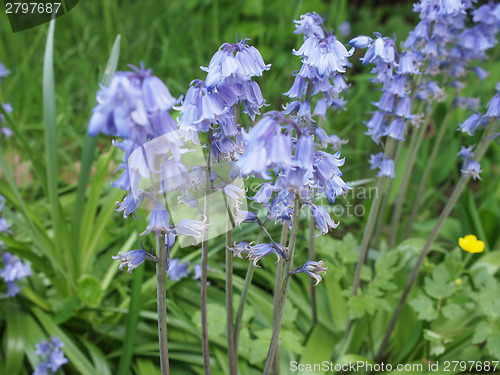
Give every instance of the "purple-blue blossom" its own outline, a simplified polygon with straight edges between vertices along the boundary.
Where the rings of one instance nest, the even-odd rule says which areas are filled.
[[[7,290],[6,297],[13,297],[19,293],[21,289],[17,283],[19,281],[32,274],[31,267],[28,265],[23,263],[16,257],[12,254],[8,252],[4,252],[2,255],[3,263],[3,267],[0,271],[0,277],[4,279],[7,284]]]
[[[252,261],[255,267],[261,267],[256,263],[263,258],[273,253],[280,259],[287,259],[285,248],[276,242],[270,243],[264,243],[255,245],[250,247],[250,250],[248,254],[248,258]]]
[[[35,369],[32,375],[51,375],[56,374],[60,367],[69,362],[67,358],[66,358],[62,349],[64,345],[58,337],[51,337],[50,340],[43,340],[38,344],[35,345],[36,349],[35,354],[42,356],[42,360],[43,359]]]
[[[188,277],[189,273],[188,266],[189,266],[189,262],[182,262],[177,258],[173,258],[169,264],[167,272],[168,276],[171,281],[179,281],[180,279]]]
[[[294,274],[303,272],[305,273],[312,278],[316,279],[316,284],[315,282],[314,286],[318,285],[322,280],[321,273],[326,274],[326,271],[328,267],[324,267],[324,262],[322,261],[317,262],[315,261],[308,261],[302,266],[297,268],[289,273]]]
[[[312,36],[317,35],[321,37],[325,37],[323,22],[323,18],[317,13],[313,12],[314,13],[307,13],[300,16],[300,20],[294,20],[295,25],[296,29],[294,32],[296,34],[304,34],[304,40]]]
[[[466,176],[471,176],[474,180],[479,179],[481,180],[480,174],[482,171],[481,167],[479,162],[472,160],[471,160],[466,163],[464,167],[461,171],[462,174]]]
[[[148,254],[148,252],[143,249],[134,250],[128,251],[122,254],[120,251],[116,256],[111,256],[115,260],[120,260],[121,262],[119,268],[121,271],[126,265],[128,268],[127,272],[130,274],[136,268],[142,264],[145,260]]]

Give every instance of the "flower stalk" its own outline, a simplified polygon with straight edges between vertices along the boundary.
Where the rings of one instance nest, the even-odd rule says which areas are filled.
[[[279,299],[279,293],[281,288],[283,276],[284,263],[283,259],[279,259],[277,264],[275,281],[274,296],[273,324],[273,327],[278,317]],[[289,231],[289,226],[283,223],[282,228],[280,243],[282,247],[286,248]],[[275,356],[273,362],[273,375],[279,375],[279,351],[276,351]]]
[[[208,227],[203,235],[201,258],[201,319],[202,341],[202,346],[204,369],[206,375],[211,375],[210,358],[208,335],[207,310],[207,290],[208,284],[207,280],[208,262],[208,243],[209,239],[208,234]],[[207,222],[209,222],[210,196],[212,190],[211,185],[211,160],[212,138],[212,131],[210,130],[207,134],[207,143],[205,183],[204,212]]]
[[[300,220],[301,202],[300,197],[296,196],[295,198],[293,220],[290,236],[287,258],[284,265],[284,270],[285,274],[283,280],[279,298],[278,308],[276,316],[274,320],[273,329],[269,350],[264,370],[263,375],[270,375],[272,367],[278,347],[280,330],[282,323],[292,275],[295,246]]]
[[[163,375],[170,375],[168,350],[167,327],[166,293],[167,254],[165,240],[165,233],[161,233],[156,235],[156,249],[158,262],[156,262],[157,282],[157,299],[158,321],[159,344],[161,373]]]
[[[233,233],[232,229],[233,225],[230,210],[228,205],[228,210],[226,218],[226,250],[225,254],[226,268],[226,307],[227,329],[228,358],[230,375],[237,375],[237,354],[235,345],[233,303],[233,254],[230,249],[233,245]]]

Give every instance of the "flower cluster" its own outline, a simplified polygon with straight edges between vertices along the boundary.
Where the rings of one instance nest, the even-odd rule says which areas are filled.
[[[3,125],[5,121],[5,117],[1,111],[0,113],[0,132],[4,134],[5,137],[9,138],[13,133],[12,131],[9,127],[5,126],[1,126]],[[0,62],[0,82],[1,82],[3,78],[7,77],[10,72],[8,69],[6,69],[4,65]],[[10,103],[0,103],[0,105],[6,113],[9,113],[13,111],[13,109]]]
[[[200,68],[208,73],[205,81],[195,79],[191,84],[182,103],[178,108],[181,114],[178,120],[179,128],[185,139],[198,144],[198,131],[207,132],[210,128],[213,132],[211,141],[212,145],[211,154],[214,161],[224,160],[229,161],[233,160],[236,153],[240,151],[241,147],[239,120],[240,105],[243,105],[243,112],[249,115],[252,120],[260,113],[259,109],[266,104],[259,86],[251,77],[261,76],[264,71],[270,69],[270,64],[265,64],[259,51],[254,47],[247,44],[248,39],[235,43],[224,43],[214,55],[208,66]]]
[[[122,142],[114,142],[114,145],[124,151],[123,163],[119,168],[125,170],[118,180],[111,185],[127,192],[131,189],[130,172],[127,163],[133,151],[142,146],[148,141],[169,133],[173,133],[177,128],[174,121],[168,112],[178,101],[172,95],[164,83],[157,77],[143,67],[139,68],[131,66],[133,71],[123,72],[116,72],[108,87],[102,86],[97,95],[97,106],[93,109],[93,113],[89,123],[88,134],[94,136],[99,133],[122,138]],[[180,149],[175,139],[170,142],[171,150],[175,153]]]
[[[497,92],[489,102],[488,104],[486,113],[483,115],[477,112],[474,113],[463,122],[459,126],[458,130],[471,136],[475,133],[478,128],[483,127],[490,121],[500,118],[500,81],[497,85]],[[480,174],[482,172],[480,164],[478,161],[474,160],[473,146],[465,147],[463,145],[458,154],[463,160],[461,171],[462,175],[470,176],[474,179],[481,179]],[[499,134],[493,134],[494,138]]]
[[[42,356],[43,360],[37,367],[33,373],[33,375],[52,375],[56,373],[60,367],[68,362],[68,360],[61,349],[64,347],[64,343],[57,337],[51,337],[50,340],[44,340],[35,346],[36,350],[35,354]]]
[[[7,285],[7,291],[5,295],[7,297],[13,297],[19,293],[21,289],[16,282],[20,281],[24,278],[31,275],[32,271],[29,265],[23,263],[11,253],[7,252],[3,252],[2,256],[4,268],[0,270],[0,277],[3,278]],[[0,233],[10,233],[10,226],[3,215],[0,218]],[[1,194],[0,197],[0,215],[3,210],[5,199]],[[5,248],[4,244],[0,239],[0,250]]]
[[[411,100],[408,88],[411,75],[420,74],[417,68],[413,52],[409,51],[399,53],[395,45],[395,41],[378,33],[375,33],[375,40],[368,36],[358,36],[349,42],[357,48],[367,48],[366,53],[361,60],[364,65],[370,63],[376,65],[372,71],[376,75],[371,81],[381,84],[383,92],[378,102],[373,103],[376,109],[371,118],[366,124],[368,129],[367,133],[378,144],[383,136],[398,140],[404,140],[407,132],[406,121],[418,124],[419,117],[411,113]],[[370,164],[370,169],[379,169],[378,177],[385,176],[394,178],[394,163],[390,155],[383,153],[371,155]]]
[[[283,111],[270,111],[248,131],[243,133],[244,151],[235,163],[243,177],[255,175],[265,181],[251,199],[267,208],[267,218],[292,227],[294,212],[294,202],[297,198],[306,207],[310,209],[320,235],[337,226],[324,208],[315,204],[314,199],[322,193],[333,204],[338,196],[346,193],[349,187],[342,179],[340,167],[345,163],[339,152],[332,154],[319,149],[330,144],[337,149],[343,142],[335,135],[330,136],[318,124],[316,117],[326,120],[327,108],[339,109],[346,104],[338,95],[348,87],[343,75],[349,65],[348,57],[352,55],[354,49],[349,50],[331,33],[326,35],[322,18],[313,12],[302,16],[296,23],[296,33],[304,33],[304,43],[294,54],[302,58],[302,67],[295,75],[294,83],[289,91],[284,94],[295,100],[289,103]],[[236,244],[232,250],[235,256],[241,257],[244,253],[257,267],[257,262],[273,252],[279,259],[287,259],[287,250],[271,239],[271,242],[258,244],[243,242]],[[311,103],[314,98],[316,105],[315,110],[311,112]],[[255,216],[249,215],[249,221],[253,220]],[[316,99],[316,94],[321,94],[321,98]]]

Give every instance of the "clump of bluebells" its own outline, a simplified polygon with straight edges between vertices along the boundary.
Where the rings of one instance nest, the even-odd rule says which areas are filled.
[[[247,131],[243,125],[242,114],[246,114],[253,122],[266,102],[255,79],[271,68],[263,60],[258,50],[249,44],[247,39],[222,45],[203,70],[207,72],[206,80],[194,79],[182,100],[175,99],[161,80],[143,67],[116,73],[107,87],[101,87],[88,129],[91,136],[101,133],[118,138],[112,143],[124,151],[121,177],[112,185],[130,193],[116,208],[126,217],[134,214],[139,206],[148,202],[151,211],[148,225],[142,236],[153,232],[155,236],[164,235],[167,254],[167,271],[172,281],[188,276],[188,265],[176,259],[170,261],[169,251],[178,236],[190,237],[195,245],[206,239],[209,227],[213,224],[199,202],[202,197],[218,192],[223,193],[232,224],[258,223],[269,237],[269,241],[261,243],[246,242],[233,245],[234,256],[245,254],[255,267],[263,257],[274,254],[292,267],[294,249],[275,241],[265,228],[257,214],[246,210],[246,199],[251,199],[267,208],[267,219],[290,228],[297,227],[302,207],[308,207],[320,236],[337,227],[326,209],[315,202],[322,194],[332,203],[349,189],[339,168],[345,163],[338,150],[345,142],[335,135],[328,135],[320,124],[326,120],[328,109],[344,110],[346,101],[339,95],[349,87],[344,76],[354,49],[347,50],[343,43],[324,27],[322,17],[309,12],[296,22],[296,33],[304,33],[304,43],[294,54],[302,59],[302,68],[295,73],[294,83],[286,95],[293,99],[282,111],[269,111]],[[120,269],[126,267],[130,273],[147,259],[158,262],[158,258],[143,248],[112,257],[121,261]],[[164,200],[171,202],[168,194],[177,194],[176,203],[196,211],[202,220],[173,216],[174,222]],[[320,282],[322,273],[326,272],[323,262],[311,260],[299,268],[286,270],[286,275],[303,272]],[[265,181],[253,197],[249,197],[240,179],[255,176]],[[205,164],[193,162],[193,146],[203,144],[207,154]],[[173,108],[181,112],[175,123],[169,111]],[[195,267],[195,279],[201,273],[199,267]],[[221,168],[218,164],[228,164],[230,168]],[[295,242],[296,230],[289,243]],[[338,151],[330,154],[328,147]]]
[[[57,337],[52,337],[48,340],[43,340],[38,344],[36,344],[36,354],[42,357],[42,360],[32,374],[35,375],[51,375],[56,374],[59,369],[65,364],[68,363],[68,359],[65,356],[62,350],[64,343]]]
[[[329,145],[338,148],[343,142],[335,135],[329,136],[319,125],[320,119],[326,120],[327,108],[337,109],[344,108],[345,102],[338,95],[348,87],[343,76],[349,63],[347,58],[352,55],[353,50],[348,51],[342,43],[331,33],[325,34],[322,18],[318,14],[309,13],[302,16],[300,21],[296,21],[296,33],[304,33],[304,43],[294,54],[302,58],[302,67],[295,75],[295,79],[291,89],[284,94],[295,100],[287,104],[283,111],[270,111],[243,136],[246,146],[244,151],[236,163],[243,176],[257,176],[265,181],[251,199],[267,208],[267,219],[292,227],[294,216],[294,201],[298,200],[310,210],[320,234],[324,234],[337,226],[324,208],[314,202],[319,194],[323,194],[333,204],[337,197],[347,192],[348,186],[342,179],[339,167],[345,163],[339,152],[332,154],[320,149]],[[245,242],[235,245],[233,252],[239,256],[243,253],[256,265],[259,260],[272,253],[282,259],[287,259],[286,249],[271,238],[271,243],[256,244]],[[307,274],[313,277],[326,270],[321,267],[309,267]],[[314,112],[310,111],[313,99],[317,103]]]
[[[4,136],[8,138],[12,136],[13,132],[9,127],[5,126],[4,127],[5,122],[5,118],[4,114],[0,111],[0,131]],[[10,71],[0,62],[0,83],[1,83],[3,79],[9,75]],[[1,103],[0,101],[0,105],[6,113],[10,113],[14,110],[13,109],[10,103]]]
[[[21,262],[19,259],[9,252],[6,251],[2,253],[3,266],[0,270],[0,277],[7,283],[7,292],[5,293],[5,297],[15,297],[21,290],[20,286],[17,283],[26,277],[31,275],[32,273],[30,266]],[[5,199],[1,194],[0,197],[0,234],[4,233],[11,234],[10,228],[11,226],[7,221],[5,217],[1,214],[4,207]],[[0,251],[6,249],[6,246],[0,238]]]

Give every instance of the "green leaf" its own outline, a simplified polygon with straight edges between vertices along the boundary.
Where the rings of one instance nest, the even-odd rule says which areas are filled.
[[[252,364],[257,364],[265,360],[267,356],[271,339],[272,333],[272,329],[262,329],[264,330],[257,331],[256,334],[258,338],[256,340],[252,340],[252,346],[249,353],[249,362]]]
[[[453,319],[458,317],[464,314],[465,312],[463,308],[460,305],[456,304],[447,304],[442,310],[442,312],[443,316],[449,319]]]
[[[207,329],[209,337],[213,338],[216,337],[223,336],[225,332],[226,326],[226,312],[224,307],[218,304],[214,303],[207,303]],[[192,322],[196,324],[201,329],[201,312],[197,311],[192,318]]]
[[[418,297],[410,301],[409,304],[418,314],[418,319],[422,320],[431,321],[437,318],[438,314],[433,305],[433,301],[428,297],[421,293]]]
[[[290,352],[296,354],[302,354],[304,351],[304,347],[301,345],[300,341],[300,336],[293,332],[293,331],[286,330],[280,333],[280,340],[285,348]]]
[[[4,371],[5,374],[18,374],[22,368],[26,349],[25,336],[29,332],[26,332],[25,325],[26,315],[19,311],[14,312],[16,313],[7,314],[6,319],[7,329],[4,338],[5,357],[4,358],[5,362]]]
[[[100,281],[92,275],[83,275],[78,279],[77,294],[81,301],[90,308],[94,308],[98,307],[101,301],[103,294]]]
[[[62,266],[64,257],[62,251],[63,248],[69,248],[69,241],[67,225],[62,213],[58,198],[58,169],[57,154],[58,150],[57,143],[56,107],[55,94],[53,54],[54,52],[54,38],[55,20],[50,20],[45,51],[43,67],[43,108],[45,128],[45,146],[47,173],[48,192],[54,232],[56,240],[54,243],[56,250],[56,257]],[[67,262],[66,266],[69,274],[71,275],[73,269],[72,252],[68,252]]]
[[[432,278],[428,277],[425,278],[425,284],[424,289],[427,294],[432,297],[438,299],[446,298],[453,294],[454,290],[454,283],[449,281],[449,273],[447,269],[444,265],[445,264],[441,264],[435,268],[432,274]]]
[[[376,309],[376,304],[374,300],[373,296],[358,294],[350,298],[348,302],[349,314],[350,319],[357,319],[362,317],[366,314],[372,315]]]
[[[489,338],[486,346],[490,355],[494,357],[495,358],[500,358],[500,332],[497,328],[490,336]]]
[[[472,338],[472,343],[475,344],[479,344],[485,342],[488,338],[490,334],[491,330],[491,325],[484,321],[483,321],[478,324],[475,328],[474,334]]]

